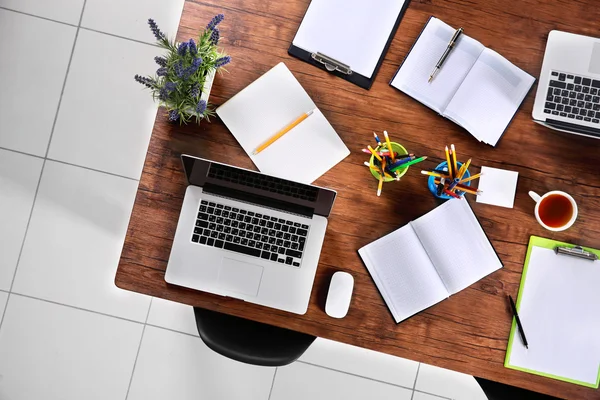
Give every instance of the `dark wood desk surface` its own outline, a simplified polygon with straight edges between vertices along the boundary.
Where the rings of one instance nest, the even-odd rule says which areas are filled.
[[[300,316],[166,284],[163,278],[186,185],[179,158],[182,152],[255,170],[250,160],[221,122],[184,127],[167,123],[161,110],[156,120],[115,282],[120,288],[243,317],[550,394],[575,399],[600,399],[600,391],[503,368],[511,320],[505,294],[517,295],[529,235],[537,235],[600,248],[600,179],[596,168],[600,160],[600,141],[550,131],[531,120],[535,85],[496,148],[481,144],[460,128],[387,84],[430,15],[435,15],[454,27],[463,26],[466,33],[499,53],[534,76],[539,76],[548,33],[555,29],[599,37],[600,9],[594,0],[564,1],[536,0],[508,1],[412,0],[372,88],[369,92],[287,55],[287,51],[310,0],[209,0],[186,2],[178,34],[181,41],[195,36],[213,15],[222,12],[227,16],[221,27],[222,45],[233,58],[228,73],[217,77],[210,101],[220,105],[280,61],[284,61],[351,150],[351,155],[315,182],[319,185],[337,190],[338,196],[329,224],[307,314]],[[443,158],[443,145],[454,143],[462,160],[472,157],[474,172],[483,165],[519,171],[519,181],[513,210],[470,202],[505,267],[446,300],[396,325],[357,253],[357,249],[429,211],[438,204],[427,190],[425,177],[414,167],[399,183],[385,184],[381,198],[375,196],[377,183],[362,164],[368,158],[359,150],[372,140],[372,132],[385,130],[412,152],[431,156],[421,167],[432,167]],[[542,193],[555,189],[567,191],[576,199],[580,212],[576,224],[564,233],[551,233],[538,226],[533,215],[534,202],[526,195],[530,189]],[[330,277],[336,270],[347,270],[355,276],[355,291],[348,316],[340,320],[327,317],[323,309]],[[364,21],[365,35],[376,21]]]

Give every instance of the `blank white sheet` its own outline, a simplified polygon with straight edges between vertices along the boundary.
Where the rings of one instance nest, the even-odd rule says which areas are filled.
[[[592,384],[596,383],[598,377],[600,364],[600,290],[600,261],[592,261],[556,254],[551,249],[532,247],[524,285],[519,295],[519,313],[530,349],[526,349],[516,331],[513,339],[509,365]]]
[[[356,0],[312,0],[293,41],[293,45],[312,53],[319,52],[350,66],[353,72],[371,78],[379,60],[396,21],[406,0],[376,0],[372,1]]]
[[[261,172],[274,176],[307,184],[311,183],[346,157],[350,152],[327,120],[291,72],[282,62],[274,67],[218,108],[216,112]],[[315,108],[315,112],[267,148],[257,155],[252,154],[255,148],[306,112]]]
[[[518,172],[482,166],[481,171],[482,175],[479,180],[478,189],[483,192],[477,196],[476,202],[509,208],[513,208],[518,178]]]

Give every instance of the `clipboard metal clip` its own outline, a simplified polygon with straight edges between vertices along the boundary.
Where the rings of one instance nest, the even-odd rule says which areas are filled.
[[[324,65],[326,70],[330,72],[337,71],[347,75],[351,75],[352,73],[350,66],[342,63],[330,57],[319,52],[311,53],[311,58],[320,63]]]
[[[598,256],[596,254],[589,252],[585,250],[580,246],[576,246],[572,248],[556,246],[554,250],[557,255],[560,254],[572,256],[581,258],[593,261],[598,260]]]

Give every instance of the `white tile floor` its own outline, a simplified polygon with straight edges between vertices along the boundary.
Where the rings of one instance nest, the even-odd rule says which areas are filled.
[[[431,400],[443,398],[481,400],[486,399],[472,377],[375,352],[319,339],[297,363],[281,368],[263,368],[246,365],[221,357],[207,348],[198,337],[191,307],[116,289],[113,281],[156,111],[148,93],[132,80],[135,73],[151,73],[155,66],[152,59],[158,52],[145,20],[153,16],[168,35],[175,35],[184,0],[0,0],[0,141],[0,400],[114,399],[145,400],[171,398],[181,399],[240,400],[360,399]]]

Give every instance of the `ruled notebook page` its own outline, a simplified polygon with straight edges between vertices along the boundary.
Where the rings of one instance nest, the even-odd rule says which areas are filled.
[[[410,223],[415,231],[445,286],[450,294],[454,294],[476,282],[492,272],[502,267],[501,263],[492,246],[467,202],[468,201],[464,199],[451,199],[431,212]]]
[[[435,17],[431,17],[428,23],[410,51],[394,78],[390,84],[441,114],[448,104],[485,47],[480,43],[464,34],[460,36],[453,49],[432,82],[428,82],[429,77],[435,66],[446,49],[448,44],[456,30]]]
[[[360,249],[359,253],[396,321],[399,322],[443,300],[449,296],[447,291],[413,229],[409,224],[383,237]]]
[[[491,49],[485,49],[469,72],[444,111],[443,115],[456,122],[462,126],[481,141],[494,146],[503,134],[535,80],[532,76],[519,68]]]

